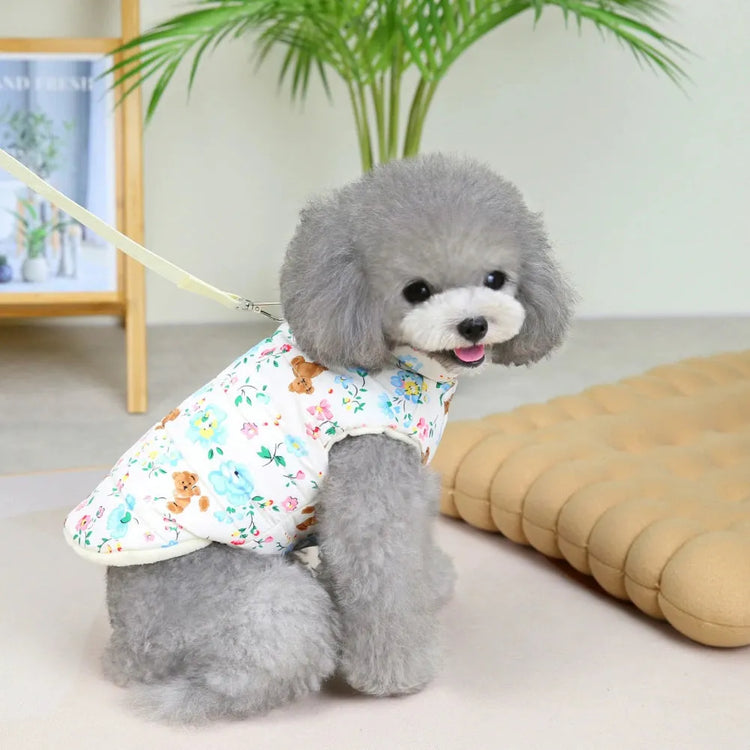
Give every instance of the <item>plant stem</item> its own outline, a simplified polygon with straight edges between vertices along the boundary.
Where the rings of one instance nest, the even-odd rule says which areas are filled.
[[[440,79],[429,82],[422,78],[419,83],[415,92],[411,107],[407,129],[407,134],[404,146],[403,156],[407,158],[417,155],[420,148],[425,119]]]
[[[347,86],[349,93],[356,126],[361,163],[363,174],[371,169],[371,153],[369,147],[369,138],[366,134],[363,118],[367,115],[360,112],[358,101],[352,83],[347,81]],[[367,158],[368,152],[370,155],[370,160],[368,164]]]
[[[390,101],[388,143],[388,160],[393,159],[397,157],[398,151],[401,80],[403,72],[401,48],[400,42],[394,45],[393,58],[391,66],[390,87]]]
[[[363,172],[371,171],[373,164],[373,157],[370,126],[368,116],[368,112],[364,85],[360,83],[357,86],[362,128],[362,135],[360,141],[362,150],[362,156]]]
[[[403,152],[404,157],[412,156],[416,152],[413,145],[416,131],[416,124],[421,107],[421,101],[428,82],[423,78],[420,78],[419,82],[415,90],[412,100],[408,117]]]
[[[386,136],[385,113],[384,108],[385,104],[384,87],[383,78],[373,81],[371,88],[372,97],[376,120],[378,143],[378,151],[379,161],[384,164],[387,160],[387,147]]]

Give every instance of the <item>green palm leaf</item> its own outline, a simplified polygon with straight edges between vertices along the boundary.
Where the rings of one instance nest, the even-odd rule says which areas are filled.
[[[417,153],[426,116],[438,83],[457,59],[483,36],[527,11],[535,24],[549,7],[560,10],[567,25],[572,17],[579,28],[589,25],[614,38],[638,59],[680,85],[687,76],[677,61],[687,50],[653,25],[666,19],[668,7],[664,0],[197,0],[195,8],[164,22],[115,50],[119,60],[110,70],[124,97],[151,77],[157,77],[147,108],[147,121],[153,117],[165,91],[182,63],[189,64],[188,94],[193,87],[202,59],[225,40],[253,37],[257,65],[264,63],[273,49],[284,48],[278,84],[287,85],[293,99],[305,99],[314,73],[330,97],[329,74],[340,76],[348,90],[355,119],[364,170],[373,164],[372,131],[377,134],[378,154],[383,161],[397,156],[399,137],[403,136],[404,155]],[[403,75],[412,67],[419,75],[403,134],[399,133]]]

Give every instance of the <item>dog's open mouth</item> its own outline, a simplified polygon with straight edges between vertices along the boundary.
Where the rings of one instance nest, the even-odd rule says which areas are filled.
[[[485,345],[479,344],[471,347],[459,348],[454,349],[451,353],[452,357],[462,365],[468,367],[476,367],[482,364],[485,358]]]

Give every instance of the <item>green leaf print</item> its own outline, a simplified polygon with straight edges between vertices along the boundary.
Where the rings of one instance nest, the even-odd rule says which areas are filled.
[[[261,496],[257,495],[251,498],[253,502],[261,502],[265,499]]]
[[[214,450],[210,448],[207,455],[209,460],[211,460],[212,459],[214,455]]]
[[[271,459],[272,455],[271,452],[268,447],[264,446],[262,446],[261,450],[257,452],[257,455],[262,458],[267,459]]]
[[[284,457],[280,455],[274,456],[274,460],[276,464],[281,466],[286,467],[286,462]]]
[[[220,447],[216,447],[216,451],[219,455],[223,455],[223,451]]]
[[[242,400],[242,395],[240,394],[235,398],[234,403],[235,406],[239,406]]]

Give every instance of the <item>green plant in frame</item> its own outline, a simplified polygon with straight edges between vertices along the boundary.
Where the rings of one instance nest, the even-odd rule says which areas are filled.
[[[47,238],[55,232],[69,225],[71,220],[47,221],[43,220],[37,208],[32,201],[22,198],[21,203],[24,209],[24,213],[13,211],[9,212],[16,217],[28,259],[33,259],[44,255]]]
[[[43,112],[23,109],[10,112],[6,110],[0,118],[0,125],[2,125],[2,145],[5,150],[43,179],[47,179],[60,165],[63,138],[57,131],[51,118]],[[72,123],[63,123],[65,131],[72,129]]]
[[[686,51],[684,47],[658,30],[654,25],[666,17],[667,4],[661,0],[198,0],[195,9],[163,22],[117,50],[125,56],[113,69],[128,93],[153,76],[157,76],[146,114],[150,120],[180,63],[192,56],[188,88],[192,87],[202,56],[229,38],[253,37],[259,62],[265,60],[271,50],[281,46],[285,51],[278,81],[288,83],[292,99],[305,98],[313,71],[317,74],[330,97],[329,76],[336,74],[347,88],[354,117],[363,171],[370,169],[375,162],[418,153],[426,118],[437,87],[452,65],[469,47],[498,27],[525,13],[533,14],[535,23],[549,7],[560,10],[566,23],[572,18],[579,27],[588,23],[627,46],[639,62],[646,63],[678,83],[686,76],[674,56]],[[405,74],[416,71],[417,80],[412,92],[404,91]]]

